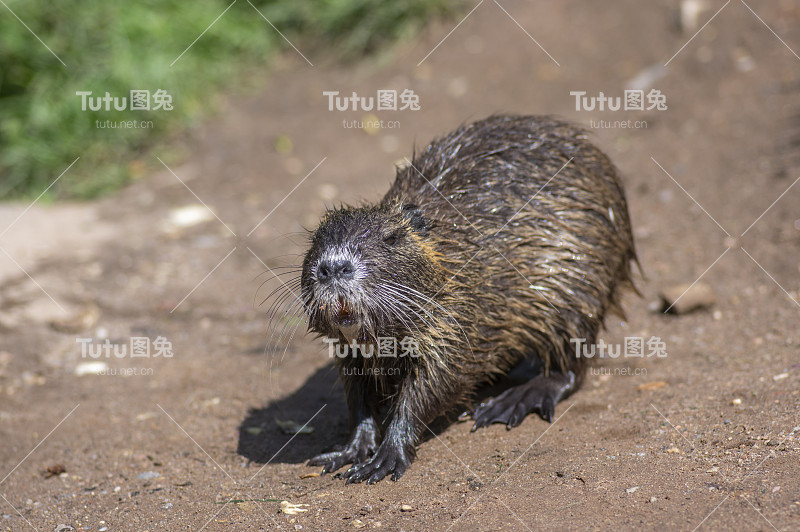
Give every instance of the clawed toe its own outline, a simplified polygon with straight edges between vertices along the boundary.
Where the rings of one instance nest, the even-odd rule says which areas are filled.
[[[571,373],[566,375],[553,374],[549,377],[539,376],[524,384],[509,389],[498,396],[478,406],[471,416],[475,422],[472,431],[482,428],[494,423],[504,423],[509,429],[520,425],[526,416],[532,412],[538,412],[541,417],[551,423],[555,413],[555,406],[564,394],[572,390],[574,386],[574,377]]]
[[[353,446],[349,446],[342,450],[321,454],[309,460],[307,465],[312,466],[323,466],[322,475],[336,471],[346,465],[349,464],[359,465],[364,463],[368,460],[371,449],[367,448],[359,449]]]
[[[324,453],[313,458],[308,461],[308,466],[323,466],[322,475],[336,471],[348,463],[353,463],[355,458],[345,451],[338,451],[336,452]]]
[[[390,474],[393,481],[397,481],[405,472],[411,461],[409,453],[401,449],[398,449],[391,446],[381,446],[371,459],[363,463],[353,466],[342,474],[347,484],[364,482],[365,480],[367,484],[374,484],[381,480]]]
[[[310,466],[323,466],[322,475],[336,471],[344,466],[348,464],[359,465],[367,461],[377,447],[376,440],[377,430],[374,424],[371,420],[366,420],[359,425],[355,430],[349,442],[343,447],[338,447],[339,450],[321,454],[309,460],[307,464]]]

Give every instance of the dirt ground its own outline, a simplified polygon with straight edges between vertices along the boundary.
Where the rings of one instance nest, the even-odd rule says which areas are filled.
[[[442,42],[458,21],[433,24],[421,37],[368,62],[344,67],[311,57],[313,68],[289,47],[258,94],[225,99],[220,114],[180,142],[186,156],[114,195],[89,205],[2,205],[0,247],[0,528],[12,530],[433,530],[619,529],[800,530],[800,332],[800,183],[800,3],[793,1],[709,1],[693,18],[688,0],[680,23],[677,1],[492,2],[485,0]],[[393,180],[393,164],[461,123],[497,112],[560,115],[585,126],[623,173],[644,277],[636,279],[643,297],[626,297],[627,320],[610,316],[602,341],[617,346],[627,337],[661,338],[668,356],[606,358],[598,362],[581,390],[559,405],[553,425],[531,415],[514,431],[498,424],[471,434],[467,423],[454,423],[420,445],[415,463],[399,482],[351,485],[305,465],[305,460],[348,437],[343,392],[321,341],[267,322],[264,299],[277,284],[269,269],[300,263],[306,227],[312,227],[327,205],[378,199]],[[397,111],[330,111],[323,90],[372,97],[377,89],[414,90],[422,109]],[[632,84],[665,94],[667,110],[577,110],[572,90],[618,97]],[[660,291],[701,278],[716,294],[712,307],[675,317],[656,310]],[[151,338],[150,357],[81,354],[84,343],[126,345],[134,336]],[[385,121],[377,130],[347,127],[343,122],[372,116]],[[287,434],[285,421],[312,427],[312,433]],[[78,161],[62,178],[92,171]],[[155,356],[159,336],[170,342],[171,350]],[[625,128],[613,121],[646,121],[646,127]]]

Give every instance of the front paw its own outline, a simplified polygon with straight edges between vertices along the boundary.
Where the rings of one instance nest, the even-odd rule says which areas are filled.
[[[357,465],[365,463],[373,453],[377,447],[377,430],[372,423],[365,423],[357,428],[353,436],[343,450],[331,452],[321,454],[309,460],[308,466],[323,466],[322,475],[335,471],[347,464],[352,464]]]
[[[355,464],[365,462],[368,456],[361,456],[349,447],[339,451],[324,453],[312,458],[308,461],[307,465],[312,466],[323,466],[322,475],[333,472],[348,464]]]
[[[346,483],[358,483],[365,481],[369,484],[375,484],[391,473],[393,481],[397,481],[405,472],[413,460],[413,451],[406,450],[402,445],[395,445],[384,443],[378,449],[371,459],[363,463],[354,465],[342,475],[347,479]]]

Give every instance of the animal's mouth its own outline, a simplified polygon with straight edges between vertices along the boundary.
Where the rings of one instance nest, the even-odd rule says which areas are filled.
[[[349,342],[355,340],[361,332],[364,321],[363,317],[359,311],[359,301],[352,299],[344,290],[322,286],[320,292],[314,295],[318,298],[316,305],[312,305],[312,308],[316,307],[313,314],[315,322],[314,329],[329,336],[335,336],[341,333]]]
[[[332,302],[322,307],[326,311],[325,313],[330,323],[336,328],[347,326],[351,326],[360,322],[354,306],[344,295],[338,295]]]
[[[361,324],[352,306],[344,296],[338,296],[338,309],[334,316],[335,325],[348,342],[354,341],[357,337],[361,328]]]
[[[354,317],[352,308],[348,302],[347,299],[342,296],[338,296],[338,304],[337,321],[342,322],[352,321]]]

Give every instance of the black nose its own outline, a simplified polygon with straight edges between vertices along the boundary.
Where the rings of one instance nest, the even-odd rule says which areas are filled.
[[[322,260],[317,267],[317,278],[319,282],[326,283],[336,280],[348,280],[353,278],[355,273],[355,268],[352,262],[347,259],[334,259],[332,260]]]

